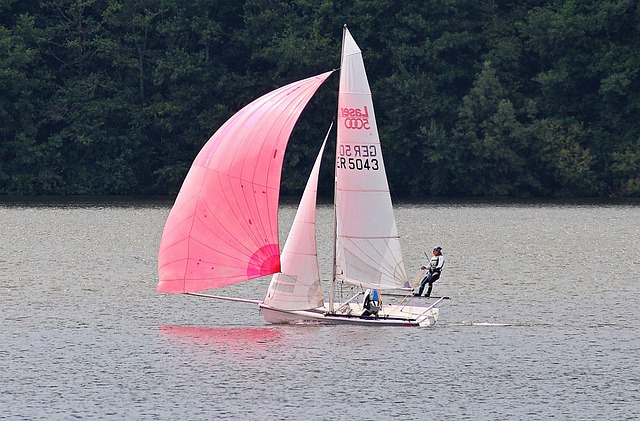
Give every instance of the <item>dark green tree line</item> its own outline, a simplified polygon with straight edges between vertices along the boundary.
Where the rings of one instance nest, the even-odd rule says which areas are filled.
[[[631,0],[586,1],[570,0],[505,2],[460,0],[431,0],[401,3],[389,0],[338,2],[327,0],[228,0],[45,0],[32,2],[0,0],[0,194],[175,194],[200,147],[227,118],[252,99],[290,81],[338,67],[342,27],[346,22],[363,50],[374,99],[391,187],[395,195],[416,197],[435,196],[640,196],[640,17],[640,4]],[[301,190],[336,106],[337,76],[322,87],[297,126],[285,159],[282,184],[286,193]],[[331,193],[330,164],[323,169],[321,189]]]

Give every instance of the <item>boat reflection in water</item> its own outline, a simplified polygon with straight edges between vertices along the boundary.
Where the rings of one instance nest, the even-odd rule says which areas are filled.
[[[173,325],[159,325],[161,336],[173,342],[188,346],[195,351],[216,351],[216,354],[221,353],[231,356],[245,358],[262,357],[272,352],[274,345],[281,346],[284,335],[279,329],[272,327],[255,328],[235,327],[216,327]]]

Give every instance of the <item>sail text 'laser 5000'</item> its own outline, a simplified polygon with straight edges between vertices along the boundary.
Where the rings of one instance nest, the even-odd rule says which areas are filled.
[[[341,108],[339,115],[343,120],[345,128],[358,130],[362,129],[369,130],[371,129],[369,121],[369,115],[368,111],[367,106],[364,106],[363,109],[357,108]]]
[[[376,145],[362,145],[340,144],[338,150],[338,155],[336,164],[336,168],[340,169],[363,170],[379,170],[380,168],[378,158],[377,160],[378,153]]]

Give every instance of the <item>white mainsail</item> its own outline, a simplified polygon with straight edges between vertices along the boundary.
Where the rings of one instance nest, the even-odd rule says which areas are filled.
[[[382,155],[372,99],[361,51],[345,26],[344,34],[339,87],[336,162],[336,183],[335,198],[336,220],[336,256],[335,279],[364,287],[387,289],[409,287],[405,268]]]

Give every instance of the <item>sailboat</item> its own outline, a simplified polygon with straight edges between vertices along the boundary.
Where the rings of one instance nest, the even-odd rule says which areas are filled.
[[[258,304],[267,323],[302,323],[310,322],[390,326],[433,326],[437,321],[442,296],[426,307],[413,299],[404,264],[378,133],[371,94],[361,51],[345,25],[343,35],[338,104],[335,170],[333,266],[327,298],[324,294],[319,272],[316,237],[316,199],[319,169],[331,128],[324,139],[304,191],[288,237],[281,252],[278,231],[279,186],[285,149],[296,121],[319,87],[334,71],[327,72],[286,85],[251,102],[222,125],[203,147],[192,164],[165,224],[158,257],[159,292],[179,293]],[[201,292],[269,275],[273,276],[263,301],[207,294]],[[347,300],[336,300],[336,288],[346,283],[360,289]],[[386,303],[385,293],[392,290],[407,294],[396,303]]]

